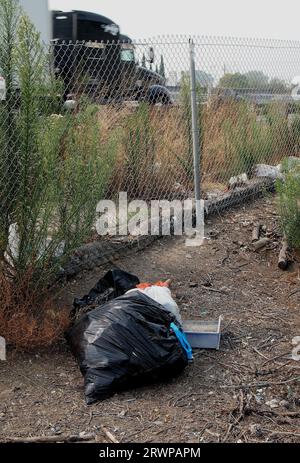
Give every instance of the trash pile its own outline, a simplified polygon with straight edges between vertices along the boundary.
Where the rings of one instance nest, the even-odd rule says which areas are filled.
[[[300,165],[300,161],[299,157],[289,156],[283,160],[283,162],[275,166],[266,164],[258,164],[253,167],[252,174],[252,178],[268,178],[272,180],[282,180],[284,181],[286,173],[294,169]],[[230,178],[228,184],[228,189],[231,190],[245,186],[249,185],[250,181],[248,177],[247,173],[243,173],[236,176]]]
[[[171,293],[168,287],[169,282],[150,284],[141,284],[137,277],[119,269],[114,269],[106,274],[89,293],[81,299],[75,299],[73,312],[74,324],[66,334],[66,338],[72,352],[78,362],[85,381],[85,394],[87,404],[91,404],[99,400],[103,400],[122,390],[173,377],[179,374],[188,364],[192,357],[192,351],[181,328],[181,320],[177,304],[172,298]]]

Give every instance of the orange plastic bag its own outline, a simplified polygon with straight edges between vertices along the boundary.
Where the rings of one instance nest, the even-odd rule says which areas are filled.
[[[154,286],[165,287],[169,287],[170,283],[169,280],[165,282],[159,281],[155,283],[141,283],[136,286],[139,289],[144,289],[148,287]]]

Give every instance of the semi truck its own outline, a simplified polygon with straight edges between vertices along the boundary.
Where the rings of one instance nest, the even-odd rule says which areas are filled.
[[[53,37],[52,41],[54,49],[55,63],[55,69],[65,83],[66,95],[74,90],[74,78],[78,80],[73,71],[80,69],[80,73],[84,78],[84,91],[100,102],[130,99],[139,101],[145,100],[151,103],[171,103],[171,97],[165,86],[165,79],[157,73],[138,65],[135,56],[135,48],[130,38],[121,34],[119,26],[110,19],[98,14],[82,11],[65,12],[61,11],[52,11]],[[153,61],[153,49],[149,54]]]
[[[102,103],[127,100],[146,101],[152,104],[160,103],[169,105],[172,101],[171,96],[165,85],[165,78],[149,69],[138,65],[135,54],[135,46],[130,38],[121,34],[120,27],[113,20],[101,15],[84,11],[49,11],[48,0],[19,0],[21,6],[39,31],[44,44],[51,44],[55,71],[58,78],[62,79],[64,86],[64,100],[74,97],[74,93],[84,92],[96,102]],[[154,49],[149,49],[149,61],[154,62]],[[5,93],[0,89],[0,97]]]

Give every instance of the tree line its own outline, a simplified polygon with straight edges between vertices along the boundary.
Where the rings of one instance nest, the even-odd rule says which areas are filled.
[[[226,73],[219,79],[218,87],[222,88],[243,89],[248,90],[254,93],[260,92],[283,93],[289,93],[291,90],[290,86],[283,80],[278,78],[270,78],[265,74],[261,71],[254,70],[243,74],[241,73]]]

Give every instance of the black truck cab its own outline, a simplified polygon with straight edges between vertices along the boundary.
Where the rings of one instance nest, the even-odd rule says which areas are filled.
[[[53,11],[53,40],[55,67],[58,76],[63,80],[65,89],[64,97],[66,100],[69,94],[86,94],[97,102],[109,102],[115,100],[133,99],[138,100],[145,100],[155,104],[159,98],[165,103],[171,103],[168,91],[164,86],[164,80],[159,74],[137,65],[135,57],[135,47],[131,39],[127,36],[121,35],[119,26],[110,19],[98,14],[76,10],[71,12]]]
[[[85,42],[89,41],[96,42],[106,42],[119,41],[120,37],[120,27],[108,18],[98,14],[82,11],[75,10],[70,12],[57,11],[53,11],[52,15],[53,17],[53,40],[58,41],[63,41],[76,43],[78,41]]]

